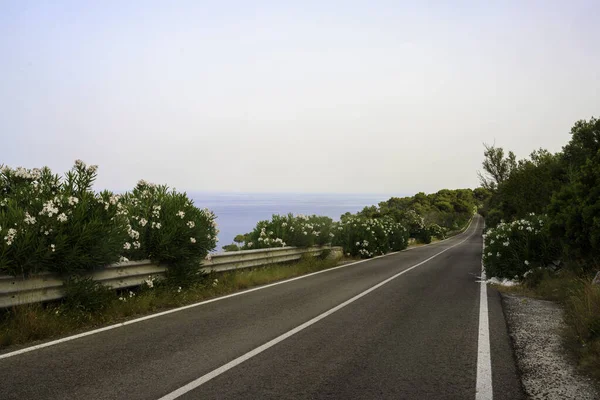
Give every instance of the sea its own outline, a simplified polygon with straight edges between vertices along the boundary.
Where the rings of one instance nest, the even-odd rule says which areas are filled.
[[[217,215],[217,224],[220,231],[216,252],[221,252],[223,245],[231,244],[236,235],[251,232],[256,225],[258,221],[270,219],[273,214],[292,214],[318,215],[331,217],[334,221],[338,221],[341,215],[347,212],[354,213],[361,210],[366,206],[375,205],[390,198],[392,194],[345,194],[269,193],[241,193],[187,192],[194,201],[195,206],[212,210]],[[393,194],[401,197],[405,195]]]

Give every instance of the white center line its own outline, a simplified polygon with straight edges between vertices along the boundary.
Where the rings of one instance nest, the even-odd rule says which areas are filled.
[[[486,277],[482,259],[482,270],[480,288],[480,301],[479,324],[478,349],[476,387],[476,400],[493,400],[492,374],[489,331],[488,305]],[[482,256],[485,249],[483,247]]]
[[[304,323],[266,343],[219,367],[174,391],[160,398],[159,400],[173,400],[199,387],[207,382],[251,358],[261,353],[288,338],[314,324],[370,293],[400,276],[424,264],[451,249],[463,243],[471,237],[474,233],[471,233],[462,241],[437,253],[423,261],[410,267],[375,285],[333,308]],[[477,232],[477,223],[474,232]]]

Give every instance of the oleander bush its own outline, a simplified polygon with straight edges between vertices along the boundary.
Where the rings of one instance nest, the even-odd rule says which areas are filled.
[[[442,227],[437,224],[431,224],[427,226],[427,229],[430,235],[440,240],[442,240],[446,238],[447,229]]]
[[[342,246],[345,254],[351,256],[358,256],[362,258],[369,258],[387,253],[391,251],[399,251],[407,247],[409,235],[407,229],[390,217],[376,218],[367,218],[360,216],[347,216],[340,222],[335,224],[334,229],[333,244],[337,246]]]
[[[328,217],[314,215],[308,216],[300,214],[296,215],[291,214],[285,215],[273,215],[271,219],[258,222],[253,231],[243,236],[246,242],[242,248],[246,250],[251,249],[269,248],[290,246],[303,247],[326,245],[331,243],[333,236],[331,228],[333,223],[332,219]]]
[[[523,278],[536,268],[545,268],[553,264],[560,253],[559,247],[550,235],[547,225],[548,218],[544,216],[537,216],[533,213],[525,218],[508,223],[502,222],[494,228],[489,229],[484,238],[485,246],[483,259],[487,277],[492,277],[514,279],[519,280]]]
[[[213,212],[196,208],[185,193],[179,193],[164,186],[159,186],[140,181],[131,193],[120,195],[107,191],[97,193],[91,188],[97,176],[97,166],[89,166],[77,159],[73,168],[62,177],[52,173],[48,168],[37,169],[13,168],[3,166],[0,170],[0,271],[13,275],[26,276],[33,273],[48,271],[67,276],[92,270],[116,262],[131,259],[151,259],[168,265],[170,275],[186,271],[186,275],[197,272],[201,261],[216,245],[217,231]]]
[[[127,219],[126,212],[111,192],[94,193],[92,185],[97,175],[97,166],[86,166],[82,161],[77,161],[72,169],[62,179],[47,168],[31,169],[2,167],[0,174],[0,271],[14,275],[27,275],[38,272],[49,271],[61,274],[70,274],[93,269],[119,260],[123,245],[127,238]]]
[[[128,213],[128,227],[129,240],[124,243],[122,251],[125,260],[130,259],[149,259],[169,266],[168,273],[171,277],[177,276],[177,285],[191,282],[200,270],[202,260],[216,247],[218,230],[216,226],[216,217],[210,210],[197,208],[185,193],[180,193],[163,185],[157,185],[140,180],[132,192],[126,193],[118,199]]]

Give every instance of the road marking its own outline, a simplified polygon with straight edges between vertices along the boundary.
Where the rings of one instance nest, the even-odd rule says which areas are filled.
[[[486,276],[483,261],[484,243],[482,246],[482,271],[480,283],[480,301],[479,326],[477,367],[476,388],[476,400],[493,400],[492,374],[491,359],[489,332],[488,304]]]
[[[63,343],[74,340],[122,327],[170,314],[200,306],[210,303],[242,295],[256,291],[283,284],[302,279],[319,274],[378,259],[414,249],[413,248],[403,250],[389,253],[371,258],[358,261],[319,271],[289,279],[230,294],[196,303],[165,311],[149,315],[135,319],[70,336],[14,351],[0,355],[0,360]],[[414,248],[420,248],[440,243],[457,237],[458,235],[437,242]],[[472,225],[473,217],[467,227],[461,234],[467,231]]]
[[[377,289],[402,275],[424,264],[451,249],[463,243],[471,237],[474,233],[471,233],[462,241],[443,250],[426,259],[402,271],[362,292],[346,301],[287,332],[231,361],[191,382],[172,392],[160,398],[159,400],[173,400],[199,387],[205,383],[253,357],[259,354],[290,337],[303,330],[372,292]]]

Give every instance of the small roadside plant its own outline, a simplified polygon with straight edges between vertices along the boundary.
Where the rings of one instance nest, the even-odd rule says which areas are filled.
[[[500,278],[515,279],[519,280],[526,276],[535,268],[544,268],[551,264],[559,254],[559,249],[552,239],[547,228],[547,218],[543,216],[537,216],[532,213],[526,218],[507,223],[502,222],[494,228],[489,229],[484,237],[485,247],[483,259],[487,276]]]
[[[88,314],[100,312],[108,307],[112,301],[116,300],[116,294],[114,290],[88,277],[81,277],[73,276],[64,281],[63,287],[65,294],[63,300],[63,304],[66,309],[70,311],[75,311],[84,314]]]

